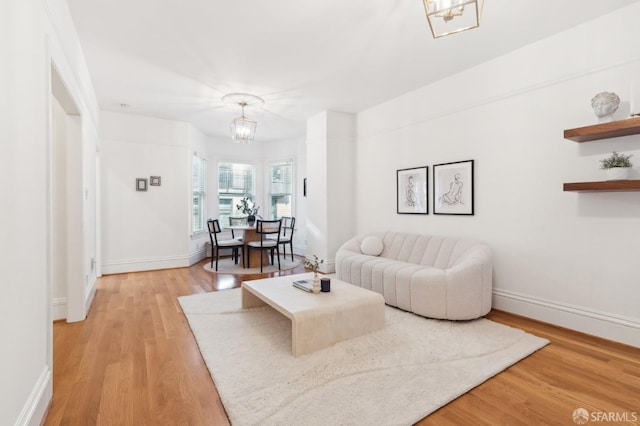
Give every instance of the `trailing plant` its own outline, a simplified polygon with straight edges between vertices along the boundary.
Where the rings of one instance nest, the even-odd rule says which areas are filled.
[[[615,151],[610,156],[604,159],[600,160],[601,164],[601,169],[607,169],[625,167],[632,167],[632,162],[631,164],[630,158],[633,156],[631,155],[620,154]]]
[[[258,213],[259,207],[260,206],[257,206],[251,201],[249,197],[245,197],[240,200],[240,204],[236,204],[236,208],[244,214],[248,215],[249,216],[254,216]]]

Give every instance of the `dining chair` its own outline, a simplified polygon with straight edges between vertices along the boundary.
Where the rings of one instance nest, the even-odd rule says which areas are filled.
[[[282,227],[280,237],[279,244],[283,245],[283,255],[286,259],[286,249],[287,243],[290,247],[291,253],[291,257],[292,261],[294,260],[293,245],[293,236],[295,225],[295,217],[282,217]]]
[[[232,226],[245,226],[248,224],[247,219],[247,217],[231,217],[230,215],[229,220],[229,225]],[[232,238],[241,241],[243,241],[244,237],[244,231],[236,230],[231,229]],[[236,237],[236,232],[238,233],[238,237]]]
[[[260,236],[260,240],[247,243],[247,255],[248,263],[250,264],[251,249],[260,251],[260,272],[263,272],[263,252],[267,250],[271,253],[271,264],[274,265],[274,250],[276,251],[278,260],[278,270],[281,270],[280,261],[279,245],[280,243],[280,235],[282,223],[282,219],[272,220],[262,220],[258,219],[256,222],[256,234]]]
[[[221,248],[231,248],[235,263],[238,264],[239,253],[239,249],[242,250],[242,256],[243,268],[245,267],[244,244],[243,242],[236,239],[228,240],[218,240],[217,235],[222,232],[218,219],[209,219],[207,222],[212,247],[211,266],[213,268],[214,253],[215,255],[215,271],[218,271],[219,252]]]

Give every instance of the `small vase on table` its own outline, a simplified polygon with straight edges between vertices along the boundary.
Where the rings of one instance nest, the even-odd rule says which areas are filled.
[[[309,258],[305,259],[304,264],[305,267],[312,270],[314,274],[312,282],[312,291],[315,295],[321,291],[321,283],[318,274],[319,267],[324,261],[323,259],[319,259],[317,255],[313,255],[313,260]]]
[[[318,277],[317,271],[314,275],[312,282],[312,290],[315,294],[319,293],[321,289],[321,285],[319,275]]]

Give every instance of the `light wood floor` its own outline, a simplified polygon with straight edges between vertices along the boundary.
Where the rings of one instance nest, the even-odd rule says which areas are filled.
[[[44,425],[229,425],[226,414],[177,300],[177,296],[235,288],[244,280],[258,278],[253,276],[216,275],[203,270],[204,261],[190,268],[113,275],[100,278],[95,299],[86,321],[72,324],[61,322],[54,323],[54,395]],[[616,412],[636,420],[629,424],[640,424],[640,350],[493,310],[488,317],[495,321],[517,327],[550,340],[551,344],[506,370],[422,420],[419,425],[573,425],[572,412],[580,406],[590,411]],[[302,267],[281,274],[305,272]]]

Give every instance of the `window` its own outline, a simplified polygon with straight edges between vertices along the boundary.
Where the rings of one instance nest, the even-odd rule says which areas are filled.
[[[243,197],[248,197],[255,202],[254,178],[255,174],[255,166],[247,164],[231,163],[220,163],[218,173],[218,213],[221,226],[229,226],[229,216],[241,215],[235,207]]]
[[[267,213],[270,218],[279,218],[283,216],[292,216],[293,184],[292,186],[293,165],[292,161],[284,161],[270,164],[268,168],[269,178],[269,210]]]
[[[203,158],[194,153],[192,161],[192,233],[201,232],[205,230],[205,218],[206,214],[205,205],[206,194],[205,190],[206,172],[206,159]]]

